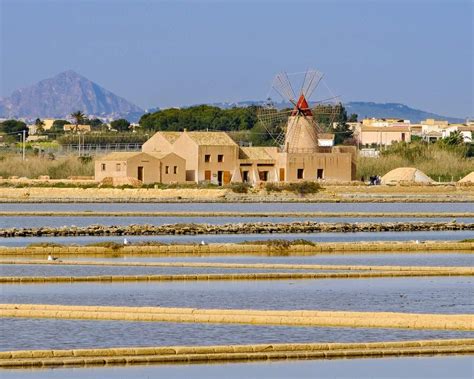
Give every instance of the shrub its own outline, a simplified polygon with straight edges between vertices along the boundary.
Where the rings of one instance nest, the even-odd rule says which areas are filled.
[[[288,189],[292,192],[302,195],[309,194],[313,194],[318,192],[321,188],[320,184],[315,182],[305,181],[304,182],[292,183],[288,184]]]
[[[271,192],[281,192],[283,191],[283,187],[282,186],[275,183],[274,183],[268,182],[270,183],[266,183],[265,188],[266,191],[270,193]]]
[[[248,183],[233,183],[230,185],[230,189],[235,193],[248,193],[250,186]]]

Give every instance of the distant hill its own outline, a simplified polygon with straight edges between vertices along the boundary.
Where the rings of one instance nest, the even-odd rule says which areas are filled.
[[[465,120],[461,118],[450,117],[432,113],[412,108],[406,105],[397,103],[355,102],[344,103],[348,115],[354,113],[358,115],[359,120],[366,118],[392,118],[407,119],[414,123],[419,122],[428,118],[447,120],[451,123],[455,123],[464,122]],[[243,101],[239,102],[225,102],[208,104],[226,109],[234,107],[245,107],[253,105],[263,105],[264,101]],[[276,108],[280,108],[291,107],[291,103],[280,102],[282,103],[275,103]]]
[[[9,97],[0,99],[0,117],[9,118],[22,118],[33,119],[38,117],[65,118],[75,111],[80,110],[89,116],[108,118],[126,118],[130,121],[135,121],[144,113],[142,109],[73,71],[69,70],[61,73],[51,78],[43,80],[29,87],[14,91]]]
[[[397,103],[385,103],[363,102],[349,102],[344,104],[345,107],[348,114],[356,113],[360,119],[373,117],[378,118],[394,118],[407,119],[414,123],[419,122],[428,118],[447,120],[451,123],[465,122],[465,119],[444,116],[412,108],[406,105]]]

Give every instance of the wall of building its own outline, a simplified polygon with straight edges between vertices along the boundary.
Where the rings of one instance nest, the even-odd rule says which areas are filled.
[[[95,160],[95,181],[101,182],[104,178],[109,177],[124,177],[128,176],[127,173],[127,165],[126,160]]]
[[[218,184],[218,172],[221,171],[226,178],[226,184],[230,183],[235,170],[239,169],[238,160],[238,146],[223,145],[221,146],[199,146],[198,151],[198,181],[203,181],[208,180],[210,171],[210,181],[213,183]],[[220,163],[217,157],[222,156],[222,160]],[[206,156],[209,156],[210,160],[206,162]],[[206,170],[208,173],[206,176]]]
[[[172,152],[173,148],[173,145],[165,138],[158,132],[159,133],[156,133],[142,145],[142,151],[145,152],[155,152],[168,153]]]
[[[351,153],[324,153],[302,154],[290,154],[282,153],[279,160],[279,167],[284,168],[285,181],[288,182],[323,180],[350,181],[354,179],[355,175],[355,166],[353,163]],[[298,176],[298,170],[303,170],[301,179]]]
[[[384,128],[379,128],[376,130],[369,130],[361,128],[360,132],[358,136],[359,143],[362,145],[369,145],[373,144],[382,145],[390,145],[395,142],[403,142],[401,141],[410,142],[411,140],[411,133],[409,129],[399,130],[394,130],[389,127]],[[383,129],[385,130],[378,130]]]

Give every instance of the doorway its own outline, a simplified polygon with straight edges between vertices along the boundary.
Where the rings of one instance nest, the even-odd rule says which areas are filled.
[[[323,179],[324,174],[324,170],[322,169],[317,169],[317,179]]]
[[[142,166],[138,166],[137,174],[137,178],[138,180],[143,182],[144,167]]]
[[[217,177],[218,185],[221,186],[222,186],[223,182],[223,171],[218,171],[217,173]]]

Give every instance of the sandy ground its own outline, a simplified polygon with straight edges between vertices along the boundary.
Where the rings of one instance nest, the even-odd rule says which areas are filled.
[[[415,202],[474,202],[474,186],[366,186],[362,185],[356,186],[333,186],[328,186],[317,194],[302,196],[291,193],[267,193],[263,190],[245,194],[237,194],[228,189],[145,189],[135,188],[125,189],[103,188],[74,188],[30,187],[20,188],[4,187],[0,188],[0,202],[174,202],[178,201],[187,202],[276,202],[289,201],[316,202],[384,202],[406,201]]]

